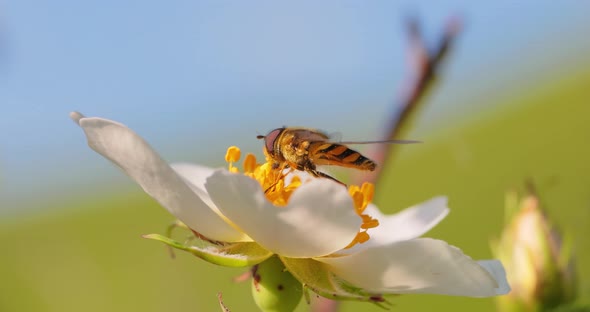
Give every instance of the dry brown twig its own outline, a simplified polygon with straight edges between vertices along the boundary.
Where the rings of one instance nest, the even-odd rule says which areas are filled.
[[[391,140],[399,138],[401,130],[405,128],[413,118],[436,80],[440,68],[462,27],[461,20],[455,17],[450,19],[446,25],[440,40],[434,49],[429,50],[424,41],[418,20],[414,17],[407,20],[407,31],[409,44],[408,55],[409,73],[406,81],[401,90],[400,95],[393,107],[393,113],[389,119],[382,139]],[[368,174],[357,175],[355,185],[365,181],[375,183],[380,179],[393,154],[395,144],[376,144],[367,154],[379,164],[376,170]]]
[[[426,45],[421,32],[418,19],[414,18],[408,19],[406,24],[409,43],[408,62],[410,66],[410,71],[403,89],[401,90],[399,99],[395,103],[393,113],[388,123],[382,139],[387,140],[397,139],[401,131],[416,114],[418,108],[433,85],[437,77],[438,72],[450,49],[462,27],[461,20],[455,17],[449,20],[435,49],[429,50]],[[376,183],[382,176],[385,167],[391,159],[395,144],[377,144],[367,154],[380,165],[375,171],[368,174],[364,173],[356,176],[353,182],[357,184],[364,182]],[[312,307],[313,312],[325,312],[336,311],[338,307],[338,302],[323,298],[319,298]]]
[[[226,307],[224,303],[223,302],[222,294],[220,291],[217,295],[220,306],[222,312],[230,312],[230,309]]]

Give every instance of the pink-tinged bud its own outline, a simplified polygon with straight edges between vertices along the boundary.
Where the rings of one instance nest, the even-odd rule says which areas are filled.
[[[576,295],[576,279],[573,256],[570,242],[563,240],[560,233],[540,206],[539,199],[536,195],[530,194],[519,200],[517,193],[508,193],[506,206],[507,220],[504,230],[500,239],[492,244],[494,254],[504,264],[512,291],[507,295],[496,298],[501,311],[540,311],[550,309],[572,302]]]

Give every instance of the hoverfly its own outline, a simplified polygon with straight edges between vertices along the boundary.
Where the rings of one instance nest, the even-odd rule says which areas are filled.
[[[365,141],[335,142],[330,141],[329,136],[318,130],[306,128],[288,127],[283,127],[272,130],[266,136],[258,135],[257,139],[264,139],[264,151],[274,162],[272,167],[281,171],[288,168],[295,170],[305,171],[315,177],[320,177],[327,178],[344,185],[345,184],[327,174],[317,170],[315,166],[332,165],[370,171],[374,171],[377,165],[374,161],[364,156],[360,153],[347,147],[346,144],[373,144],[384,143],[403,144],[418,143],[421,141],[406,140]]]

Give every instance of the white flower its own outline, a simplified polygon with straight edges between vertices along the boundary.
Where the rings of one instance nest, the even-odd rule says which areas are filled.
[[[215,253],[210,249],[182,246],[176,242],[162,238],[158,239],[176,247],[189,251],[206,260],[223,265],[251,265],[260,262],[274,254],[278,255],[293,276],[319,294],[334,298],[343,297],[371,300],[382,294],[426,293],[478,297],[506,294],[509,290],[502,264],[496,260],[474,261],[459,249],[440,240],[419,237],[441,221],[448,214],[445,197],[437,197],[393,215],[383,215],[376,206],[369,204],[363,213],[379,221],[377,227],[361,230],[365,221],[359,217],[358,206],[344,187],[327,179],[313,179],[290,189],[283,186],[292,196],[286,198],[283,207],[276,207],[277,201],[270,202],[260,182],[248,175],[190,164],[168,164],[138,135],[122,124],[101,118],[87,118],[78,113],[71,113],[71,117],[85,132],[91,148],[118,166],[166,209],[191,229],[212,241],[224,242],[223,252]],[[361,232],[368,233],[368,241],[349,246]]]

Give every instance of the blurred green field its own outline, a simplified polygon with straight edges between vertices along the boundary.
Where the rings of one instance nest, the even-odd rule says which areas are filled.
[[[499,110],[482,112],[465,123],[443,129],[423,138],[427,143],[399,150],[385,180],[378,188],[377,201],[382,209],[392,212],[439,194],[446,194],[450,197],[451,215],[426,236],[445,239],[475,258],[491,258],[488,240],[499,235],[502,226],[504,195],[507,189],[520,186],[526,177],[536,181],[542,199],[550,214],[575,241],[578,262],[581,302],[590,303],[590,245],[586,240],[590,235],[590,103],[590,74],[573,77],[548,85],[540,86],[502,104]],[[99,194],[83,200],[72,200],[56,213],[44,213],[10,218],[0,222],[0,243],[3,249],[0,259],[0,311],[219,311],[215,293],[222,291],[226,305],[234,311],[256,311],[248,283],[233,283],[231,279],[246,270],[217,267],[186,254],[177,253],[176,259],[171,259],[163,245],[140,238],[140,234],[163,233],[172,217],[137,188],[115,194]],[[408,295],[392,298],[395,311],[451,310],[456,311],[494,311],[493,300],[425,295]],[[368,303],[344,303],[342,311],[382,311]],[[306,304],[300,304],[298,311],[308,311]]]

